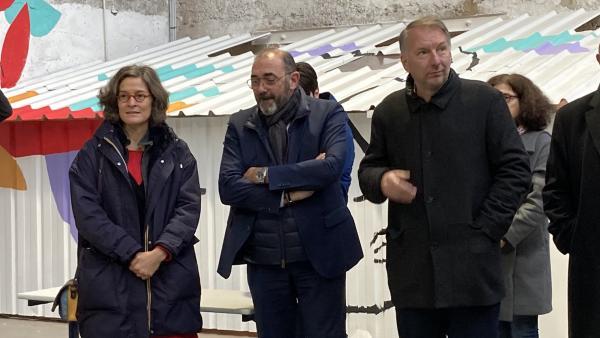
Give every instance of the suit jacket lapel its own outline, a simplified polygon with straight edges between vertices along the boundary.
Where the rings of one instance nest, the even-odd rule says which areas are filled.
[[[301,95],[298,112],[290,124],[288,130],[287,159],[287,163],[296,163],[301,161],[300,155],[301,155],[302,140],[309,124],[301,122],[310,114],[310,109],[308,103],[307,97],[302,91]]]
[[[250,116],[245,124],[245,127],[254,130],[257,134],[260,141],[263,145],[268,155],[270,163],[277,163],[271,148],[267,132],[263,123],[258,114],[258,110],[255,106],[254,112]]]
[[[598,153],[600,153],[600,87],[596,93],[591,97],[590,104],[591,108],[586,113],[586,120],[587,128],[591,136],[594,145]]]

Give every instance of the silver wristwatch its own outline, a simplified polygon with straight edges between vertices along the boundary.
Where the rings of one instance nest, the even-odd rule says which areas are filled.
[[[262,167],[256,170],[256,179],[259,184],[264,184],[266,180],[268,169],[268,167]]]

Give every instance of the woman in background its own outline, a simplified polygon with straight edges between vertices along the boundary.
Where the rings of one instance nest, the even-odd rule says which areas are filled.
[[[196,161],[185,142],[178,138],[165,122],[169,96],[151,67],[131,65],[119,70],[98,95],[104,110],[105,121],[78,153],[70,169],[70,181],[73,211],[78,231],[78,265],[76,275],[79,293],[77,317],[82,337],[114,338],[175,337],[195,338],[202,325],[200,310],[200,279],[193,245],[198,241],[194,236],[200,216],[200,191]]]
[[[492,77],[487,82],[503,94],[513,119],[530,158],[530,165],[532,172],[532,183],[530,192],[514,217],[513,222],[500,244],[502,251],[502,262],[505,276],[506,296],[501,302],[500,317],[500,338],[511,338],[538,337],[538,315],[551,312],[551,284],[548,221],[543,211],[542,192],[545,182],[546,161],[548,157],[551,137],[549,133],[545,131],[554,107],[538,87],[527,77],[517,74],[503,74]]]

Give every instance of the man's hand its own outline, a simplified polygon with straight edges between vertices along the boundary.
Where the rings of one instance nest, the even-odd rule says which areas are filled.
[[[147,252],[138,252],[130,263],[129,268],[136,276],[143,280],[146,280],[153,276],[153,275],[158,269],[162,261],[167,258],[167,254],[160,248],[157,247],[152,250]]]
[[[416,195],[417,188],[408,181],[410,178],[410,171],[397,169],[386,171],[382,177],[380,185],[382,193],[391,201],[403,204],[411,204]]]
[[[289,193],[291,201],[296,202],[307,198],[313,195],[314,193],[314,191],[290,191]]]
[[[263,167],[251,167],[246,170],[246,171],[243,176],[245,178],[251,182],[252,183],[257,184],[261,184],[264,182],[259,182],[257,178],[257,173],[258,171],[263,169]],[[266,176],[265,179],[264,183],[268,183],[268,176]]]

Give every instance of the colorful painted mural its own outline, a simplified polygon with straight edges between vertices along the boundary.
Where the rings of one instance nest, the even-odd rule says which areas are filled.
[[[0,11],[4,11],[6,19],[10,25],[5,37],[0,56],[0,86],[3,88],[11,88],[15,86],[19,80],[21,76],[26,63],[29,50],[30,36],[39,37],[47,35],[56,25],[60,19],[61,13],[55,9],[49,4],[43,0],[0,0]]]
[[[0,188],[27,190],[27,182],[18,163],[19,158],[31,156],[43,156],[48,174],[53,197],[58,211],[62,219],[70,225],[70,232],[76,239],[76,230],[71,209],[68,176],[68,171],[74,157],[85,141],[89,139],[102,120],[97,119],[93,120],[68,120],[46,121],[30,121],[14,123],[0,123]]]
[[[516,50],[525,52],[534,51],[541,55],[555,55],[565,50],[571,53],[576,53],[589,52],[589,49],[581,46],[580,41],[593,33],[583,34],[573,34],[567,31],[564,31],[559,34],[551,35],[542,35],[538,31],[524,38],[509,40],[505,38],[500,38],[484,45],[469,49],[470,52],[474,52],[480,49],[487,53],[492,53],[501,52],[510,48]]]

